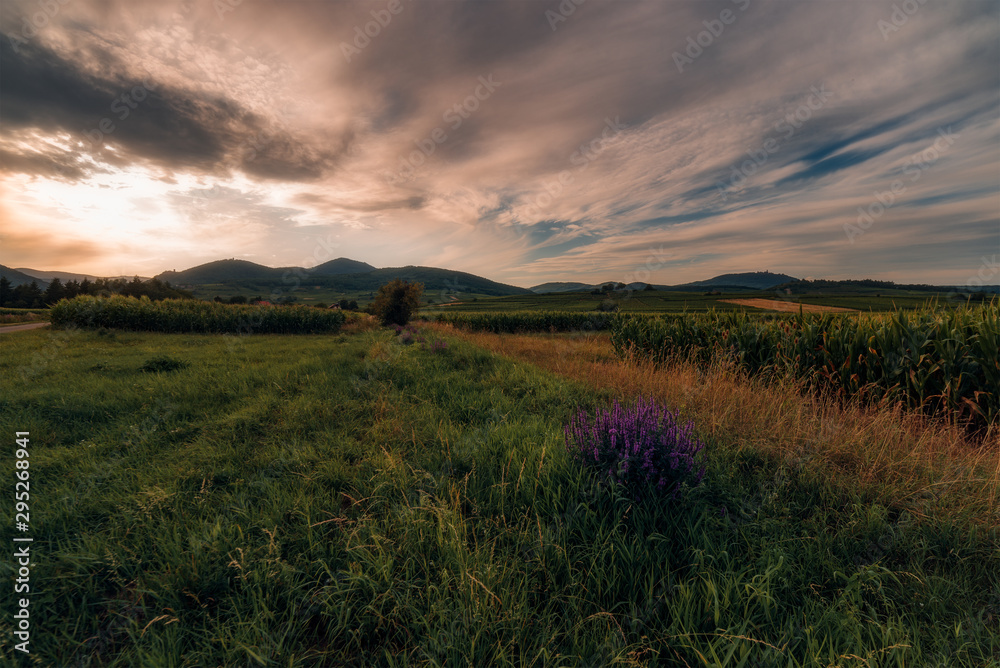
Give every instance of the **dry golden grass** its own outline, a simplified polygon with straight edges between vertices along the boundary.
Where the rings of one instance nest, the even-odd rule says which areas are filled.
[[[1000,489],[1000,439],[995,432],[982,442],[974,442],[958,427],[937,423],[896,408],[863,409],[804,393],[792,382],[764,382],[722,367],[704,371],[689,363],[679,362],[658,368],[646,363],[619,360],[614,356],[607,334],[569,335],[536,334],[520,335],[465,332],[437,322],[429,326],[443,334],[457,336],[485,349],[600,388],[607,388],[620,397],[652,396],[681,411],[683,417],[694,421],[701,435],[733,451],[750,450],[775,457],[824,477],[860,488],[866,495],[892,507],[904,507],[918,515],[945,512],[966,514],[976,522],[999,524],[998,493]]]
[[[800,312],[809,313],[845,313],[856,312],[856,309],[838,307],[796,303],[777,300],[754,298],[746,298],[744,299],[730,299],[718,300],[723,302],[774,311],[798,313]]]
[[[364,313],[348,312],[348,320],[341,328],[340,332],[346,334],[354,334],[375,329],[379,327],[379,323],[375,317]]]

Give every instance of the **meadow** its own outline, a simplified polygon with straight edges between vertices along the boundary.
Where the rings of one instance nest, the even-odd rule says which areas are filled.
[[[76,329],[11,333],[0,348],[0,420],[6,433],[31,432],[33,651],[20,664],[72,666],[502,666],[1000,666],[1000,443],[971,441],[958,429],[894,410],[842,406],[802,392],[791,379],[761,380],[730,366],[617,359],[607,334],[499,334],[458,330],[445,323],[420,325],[421,345],[360,320],[333,334],[243,336]],[[627,494],[570,457],[563,432],[572,415],[641,396],[654,397],[680,413],[705,443],[705,479],[674,496]],[[5,663],[16,661],[9,643],[2,648]],[[13,578],[12,560],[4,559],[4,576]]]

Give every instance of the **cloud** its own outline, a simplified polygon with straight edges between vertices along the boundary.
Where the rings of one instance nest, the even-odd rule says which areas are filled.
[[[402,2],[388,15],[385,3],[243,3],[218,13],[210,3],[139,3],[75,0],[24,45],[0,38],[3,173],[102,186],[101,175],[142,172],[166,187],[149,196],[185,224],[195,253],[208,237],[228,256],[250,254],[276,265],[294,264],[321,239],[333,234],[342,252],[380,266],[440,263],[507,281],[606,280],[645,262],[650,248],[669,247],[677,259],[660,267],[658,282],[680,282],[741,269],[767,269],[795,274],[894,276],[921,282],[927,274],[960,281],[974,260],[973,245],[1000,246],[997,222],[1000,164],[1000,39],[1000,24],[992,0],[922,5],[893,30],[893,0],[851,3],[756,0],[656,3],[584,3],[555,23],[546,12],[560,12],[560,3]],[[941,129],[957,136],[861,238],[851,243],[843,229],[937,140]],[[123,119],[122,97],[146,81],[150,90]],[[3,24],[15,32],[33,3],[15,2]],[[104,117],[115,125],[102,151],[88,139]],[[677,53],[692,59],[679,69]]]

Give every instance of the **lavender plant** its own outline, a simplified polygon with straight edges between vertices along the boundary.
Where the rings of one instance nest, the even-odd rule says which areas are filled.
[[[680,483],[685,480],[697,485],[704,476],[703,456],[699,457],[705,445],[694,436],[692,422],[680,423],[677,411],[671,411],[654,400],[641,398],[627,408],[617,401],[608,409],[598,410],[592,420],[584,409],[577,413],[565,427],[566,445],[576,460],[593,467],[602,475],[638,494],[645,485],[651,485],[659,492],[677,492]]]

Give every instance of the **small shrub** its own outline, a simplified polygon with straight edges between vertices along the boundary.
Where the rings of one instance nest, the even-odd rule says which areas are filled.
[[[616,401],[610,409],[598,410],[592,421],[586,411],[581,411],[564,427],[567,447],[576,460],[596,469],[599,474],[626,487],[637,496],[645,485],[651,485],[659,492],[676,492],[680,482],[689,481],[698,484],[704,475],[704,467],[698,456],[705,446],[693,435],[693,423],[679,424],[677,412],[672,412],[650,399],[639,398],[635,404],[625,407]]]
[[[152,357],[144,363],[140,370],[144,372],[169,372],[187,367],[188,363],[166,356]]]
[[[598,310],[602,312],[614,312],[618,310],[618,304],[614,300],[608,299],[604,299],[598,307]]]
[[[381,286],[371,305],[372,312],[380,319],[383,325],[406,325],[413,313],[418,307],[424,286],[420,283],[409,283],[398,278],[389,283]]]

